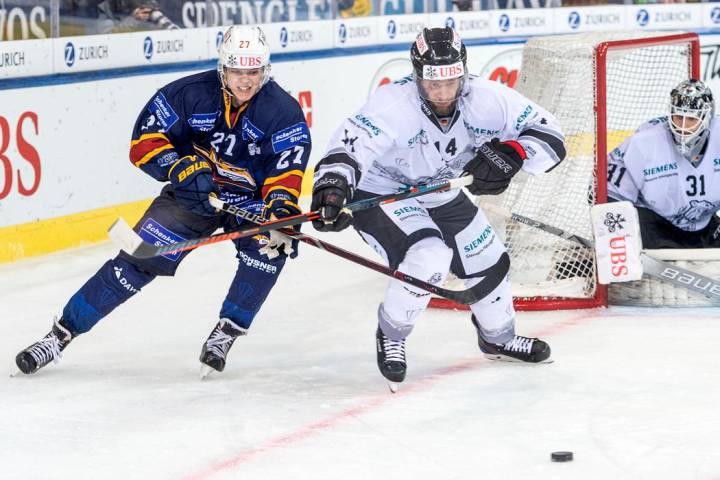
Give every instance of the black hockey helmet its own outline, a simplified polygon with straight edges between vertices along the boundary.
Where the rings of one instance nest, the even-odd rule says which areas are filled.
[[[418,35],[411,48],[410,55],[415,73],[418,78],[434,80],[438,79],[439,73],[436,69],[426,67],[448,66],[458,64],[462,65],[464,74],[467,58],[466,48],[457,32],[449,26],[441,28],[424,28]],[[461,76],[451,72],[450,76],[455,75],[452,79]]]
[[[440,28],[424,28],[418,35],[410,50],[410,55],[414,71],[414,76],[420,96],[432,103],[429,92],[422,85],[424,81],[442,81],[460,79],[457,89],[451,101],[455,101],[461,94],[467,73],[466,69],[467,55],[466,48],[457,32],[449,26]]]
[[[714,99],[711,91],[701,80],[690,79],[680,82],[670,93],[670,116],[668,120],[668,124],[673,136],[678,151],[689,160],[694,162],[704,146],[710,133],[710,123],[714,114]]]

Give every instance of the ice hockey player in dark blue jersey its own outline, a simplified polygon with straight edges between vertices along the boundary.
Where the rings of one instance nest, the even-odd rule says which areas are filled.
[[[181,78],[160,89],[150,100],[140,114],[133,132],[130,153],[131,162],[156,180],[167,183],[134,228],[144,240],[157,244],[168,244],[208,235],[217,229],[234,230],[240,228],[235,217],[216,211],[208,201],[210,195],[268,217],[280,218],[301,212],[297,204],[311,146],[310,134],[299,104],[270,78],[269,48],[261,28],[253,26],[232,26],[226,32],[220,47],[218,69]],[[90,330],[96,323],[158,276],[172,276],[188,251],[145,260],[136,259],[121,251],[116,257],[108,261],[70,299],[47,336],[17,354],[16,364],[23,373],[30,374],[60,357],[61,353],[75,337]],[[227,353],[236,338],[245,334],[276,281],[288,256],[295,257],[297,245],[279,233],[236,240],[238,268],[220,311],[220,319],[202,348],[200,360],[205,371],[224,369]]]

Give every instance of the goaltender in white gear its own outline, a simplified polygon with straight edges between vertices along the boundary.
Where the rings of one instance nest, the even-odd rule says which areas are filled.
[[[644,248],[691,248],[720,247],[718,231],[720,224],[715,214],[720,208],[720,123],[714,115],[714,100],[708,87],[699,80],[685,80],[671,91],[669,115],[647,121],[608,156],[608,196],[615,200],[626,200],[638,207]]]
[[[469,190],[477,194],[497,194],[503,191],[520,168],[532,174],[539,174],[553,169],[565,157],[564,138],[553,116],[541,107],[504,85],[468,75],[466,71],[466,51],[457,32],[448,27],[423,30],[410,50],[415,73],[392,84],[380,87],[360,110],[344,120],[331,139],[326,154],[316,168],[312,210],[320,209],[326,222],[313,222],[318,230],[340,230],[351,223],[388,264],[408,274],[441,285],[450,270],[470,287],[480,281],[477,274],[496,265],[505,248],[483,213],[461,190],[430,194],[357,213],[351,219],[339,209],[345,201],[392,193],[404,187],[448,180],[470,172],[475,179]],[[378,310],[378,362],[381,372],[391,381],[402,381],[405,375],[404,342],[431,298],[427,292],[393,279]],[[471,305],[481,348],[485,353],[527,361],[545,361],[551,352],[544,342],[516,335],[511,291],[507,277],[483,300]]]

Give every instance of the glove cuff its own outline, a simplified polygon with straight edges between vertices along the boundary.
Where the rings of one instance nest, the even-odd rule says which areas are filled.
[[[523,160],[527,159],[527,155],[522,145],[518,142],[513,140],[511,140],[507,141],[501,142],[502,145],[507,145],[511,147],[517,154],[519,156],[520,160],[525,161]]]

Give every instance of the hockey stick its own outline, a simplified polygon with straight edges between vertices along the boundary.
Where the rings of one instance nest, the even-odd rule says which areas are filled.
[[[141,241],[126,245],[125,252],[137,258],[147,258],[194,249],[206,245],[223,241],[247,237],[272,230],[296,225],[321,218],[319,211],[312,211],[306,213],[266,222],[254,227],[197,238],[166,245],[155,245]],[[473,182],[473,177],[470,175],[446,181],[432,183],[425,185],[408,187],[395,193],[377,196],[348,204],[342,210],[350,214],[377,206],[432,193],[446,191],[468,185]],[[117,220],[108,231],[109,238],[114,239],[115,229],[123,229]]]
[[[470,304],[475,303],[485,297],[498,286],[509,270],[509,257],[506,253],[496,264],[480,273],[484,277],[482,281],[467,290],[452,290],[443,288],[378,263],[306,234],[288,228],[284,228],[279,230],[287,236],[373,270],[384,275],[397,279],[431,293],[461,304]],[[216,198],[210,198],[211,205],[221,210],[254,223],[262,223],[266,220],[260,216],[242,209],[234,205],[225,203]]]
[[[640,256],[643,267],[643,272],[648,275],[670,284],[681,287],[716,301],[720,304],[720,282],[688,270],[665,262],[652,257],[645,252],[641,252]],[[561,229],[515,213],[511,213],[500,207],[488,205],[481,208],[510,218],[515,221],[538,229],[584,246],[590,248],[594,248],[594,242],[583,237],[569,233]]]
[[[346,259],[385,275],[402,281],[460,304],[472,304],[482,299],[492,292],[507,274],[510,264],[508,255],[504,254],[496,264],[481,273],[486,276],[482,281],[467,290],[451,290],[437,286],[383,265],[306,234],[301,233],[289,228],[282,228],[281,232],[286,235],[297,240]],[[112,240],[125,251],[143,241],[141,237],[121,218],[116,221],[113,228]],[[215,199],[210,202],[218,208],[243,219],[255,222],[262,222],[262,217]]]

